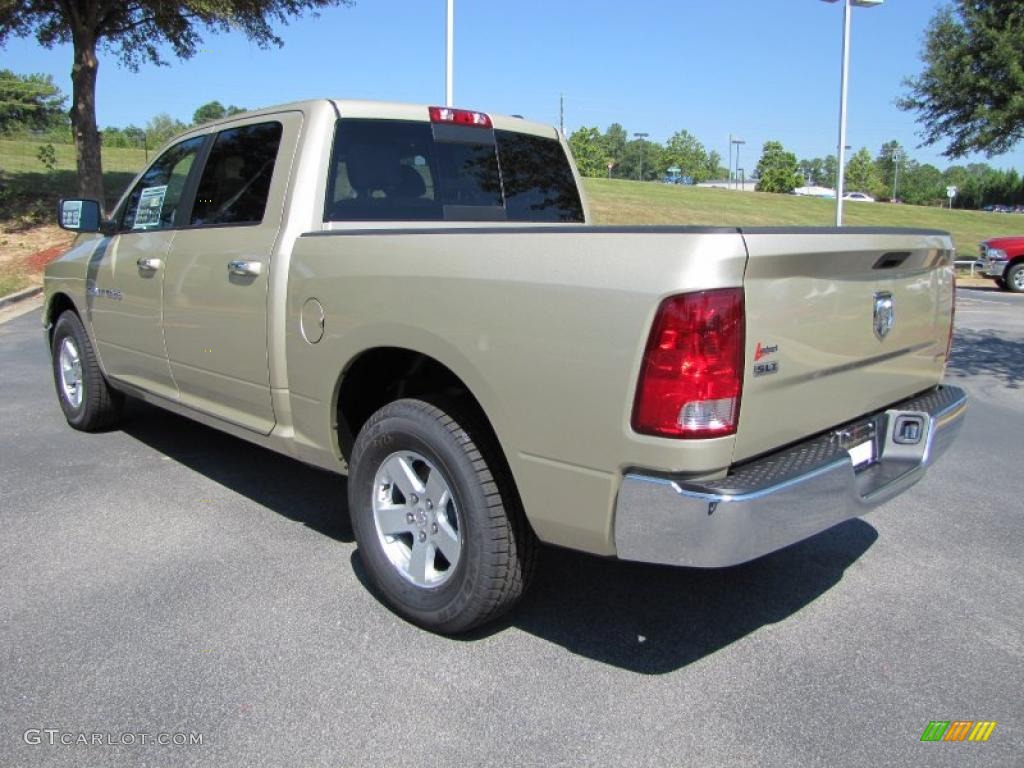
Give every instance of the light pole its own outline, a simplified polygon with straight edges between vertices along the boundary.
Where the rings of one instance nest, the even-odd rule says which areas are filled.
[[[902,152],[898,147],[892,147],[890,150],[890,156],[894,165],[894,177],[892,201],[895,202],[897,198],[899,162]]]
[[[640,150],[640,168],[638,180],[643,181],[643,176],[644,147],[642,141],[642,140],[648,137],[650,133],[642,132],[637,132],[633,134],[635,138],[641,139]]]
[[[873,7],[882,4],[884,0],[822,0],[831,3],[839,1],[843,2],[844,11],[843,22],[841,81],[839,123],[837,184],[836,189],[836,227],[842,227],[843,189],[845,170],[846,121],[849,63],[850,15],[851,6],[866,7]]]
[[[727,188],[731,185],[733,170],[732,154],[733,146],[732,142],[733,140],[731,132],[729,135],[729,163],[728,167],[727,180]]]
[[[740,146],[746,143],[745,140],[737,139],[733,139],[730,134],[730,150],[732,145],[736,145],[735,165],[736,169],[736,178],[738,178],[739,168]],[[730,158],[732,154],[730,151]],[[732,172],[730,168],[730,173]]]
[[[445,104],[450,107],[453,106],[453,57],[454,35],[454,0],[447,0],[446,35],[445,84]]]

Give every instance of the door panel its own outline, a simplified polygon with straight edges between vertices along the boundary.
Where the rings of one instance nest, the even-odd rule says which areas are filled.
[[[179,142],[162,153],[144,173],[133,189],[119,218],[119,232],[109,239],[107,248],[90,271],[87,288],[93,325],[102,361],[108,375],[163,396],[177,398],[177,389],[168,363],[161,324],[163,279],[169,251],[184,211],[189,204],[188,185],[198,171],[197,162],[207,137],[199,136]]]
[[[267,435],[275,424],[270,388],[267,317],[269,266],[279,231],[290,165],[302,120],[299,113],[286,113],[221,131],[212,146],[198,186],[189,228],[178,231],[169,254],[164,285],[164,333],[171,370],[185,404]],[[231,269],[231,262],[245,262],[249,274],[240,274],[247,269]]]
[[[161,324],[161,298],[163,270],[158,264],[156,269],[141,268],[137,261],[148,259],[166,263],[166,256],[174,235],[174,231],[151,231],[114,236],[95,273],[87,282],[88,299],[99,352],[107,375],[167,397],[177,396],[166,355]]]

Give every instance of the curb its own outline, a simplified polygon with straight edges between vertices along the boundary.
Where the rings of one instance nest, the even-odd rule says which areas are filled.
[[[10,294],[6,296],[0,297],[0,309],[10,306],[34,297],[41,294],[44,289],[40,286],[26,289]]]

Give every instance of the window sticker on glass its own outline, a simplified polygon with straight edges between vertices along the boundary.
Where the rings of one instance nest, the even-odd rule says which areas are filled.
[[[143,189],[139,201],[138,207],[132,229],[138,229],[159,226],[161,221],[161,213],[168,185],[162,185]]]
[[[61,211],[62,219],[62,226],[71,229],[77,229],[80,227],[81,213],[83,205],[81,201],[63,201]]]

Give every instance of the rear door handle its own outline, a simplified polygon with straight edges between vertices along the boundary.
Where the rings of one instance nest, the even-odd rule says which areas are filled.
[[[260,274],[262,269],[262,262],[258,261],[240,260],[233,260],[228,262],[228,270],[231,274],[241,276],[255,276]]]
[[[153,257],[140,257],[136,262],[139,269],[146,271],[155,271],[161,268],[163,263],[161,259]]]

